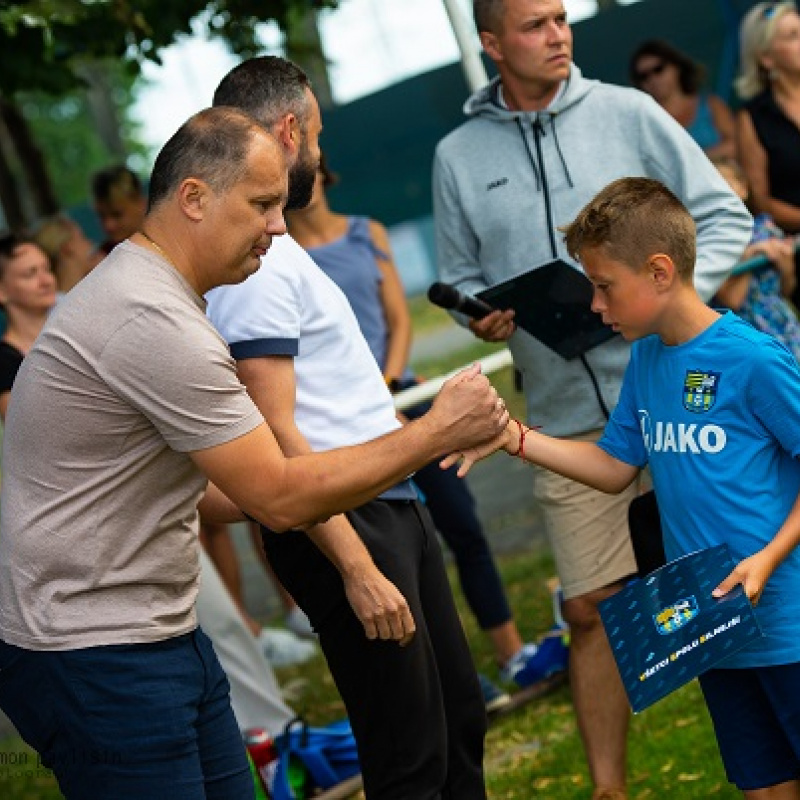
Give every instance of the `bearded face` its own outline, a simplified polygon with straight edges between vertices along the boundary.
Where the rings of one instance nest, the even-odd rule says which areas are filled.
[[[319,152],[315,158],[310,149],[307,136],[304,135],[302,143],[298,151],[298,156],[294,164],[289,170],[289,180],[287,210],[301,209],[307,206],[311,199],[317,172],[319,168]]]

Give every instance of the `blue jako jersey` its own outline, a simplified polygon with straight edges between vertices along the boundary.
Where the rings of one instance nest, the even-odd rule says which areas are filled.
[[[725,541],[737,562],[762,549],[775,535],[793,507],[800,488],[800,367],[787,349],[775,339],[759,332],[730,312],[692,340],[679,346],[666,346],[654,335],[634,343],[621,394],[599,446],[618,460],[637,466],[650,465],[663,525],[665,550],[669,560]],[[796,548],[771,576],[756,610],[766,638],[734,655],[723,664],[728,668],[782,664],[800,661],[800,551]]]

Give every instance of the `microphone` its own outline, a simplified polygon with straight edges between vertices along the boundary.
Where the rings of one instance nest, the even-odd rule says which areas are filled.
[[[435,282],[430,287],[427,294],[429,301],[442,308],[461,312],[474,319],[478,320],[484,318],[495,309],[482,300],[464,294],[450,284]]]

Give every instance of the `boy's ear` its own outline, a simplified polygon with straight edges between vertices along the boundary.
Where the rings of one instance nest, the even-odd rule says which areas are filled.
[[[648,269],[652,280],[657,290],[665,291],[670,288],[677,278],[677,270],[673,261],[667,254],[654,254],[648,261]]]

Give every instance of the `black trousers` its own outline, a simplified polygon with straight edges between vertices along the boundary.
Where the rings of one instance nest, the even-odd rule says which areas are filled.
[[[383,574],[394,583],[409,603],[418,631],[406,648],[394,642],[368,640],[346,597],[341,576],[304,533],[297,531],[280,534],[262,530],[264,548],[278,577],[312,622],[349,716],[357,742],[367,800],[482,800],[486,798],[482,765],[486,717],[475,668],[453,600],[435,530],[426,508],[416,501],[375,501],[347,514]]]

